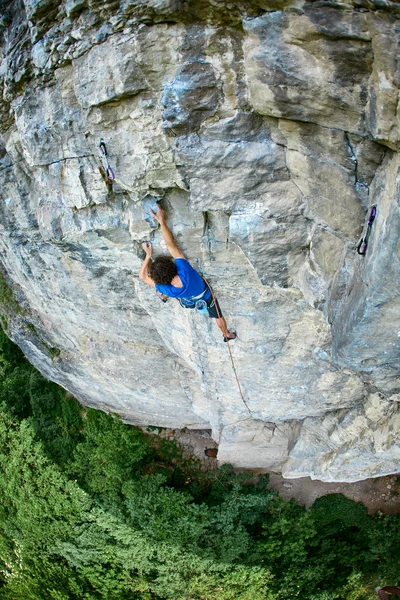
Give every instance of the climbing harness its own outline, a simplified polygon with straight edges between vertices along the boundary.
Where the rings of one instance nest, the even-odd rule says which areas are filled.
[[[207,314],[207,303],[204,299],[204,297],[208,291],[207,286],[202,293],[197,296],[189,298],[178,298],[179,304],[184,308],[195,309],[203,314]]]
[[[105,143],[103,138],[100,138],[100,142],[99,147],[100,153],[105,162],[106,166],[106,172],[107,176],[110,181],[114,181],[115,180],[115,176],[114,172],[111,167],[108,160],[108,155]]]
[[[368,220],[366,232],[365,234],[359,243],[357,247],[357,251],[359,255],[365,255],[366,253],[369,238],[372,226],[372,224],[376,216],[377,208],[376,210],[376,205],[372,205]]]
[[[251,416],[251,412],[245,399],[242,390],[236,369],[232,353],[229,342],[229,338],[226,338],[227,346],[230,357],[232,368],[234,372],[238,388],[241,398],[249,413]],[[203,275],[202,277],[211,293],[216,309],[218,318],[222,318],[220,313],[218,304],[215,298],[215,296],[212,288],[205,277]]]
[[[396,596],[400,596],[400,588],[396,587],[386,586],[382,588],[379,588],[381,587],[376,588],[377,593],[380,600],[390,600],[388,595],[386,594],[392,594]]]

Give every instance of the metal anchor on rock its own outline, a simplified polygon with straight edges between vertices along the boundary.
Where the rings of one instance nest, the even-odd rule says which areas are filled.
[[[115,176],[114,172],[109,163],[107,150],[106,145],[103,138],[100,138],[99,150],[101,156],[105,162],[106,166],[106,172],[107,176],[110,181],[114,181],[115,180]]]
[[[368,220],[366,232],[365,234],[360,241],[357,247],[357,252],[361,255],[365,255],[366,253],[369,238],[372,226],[372,224],[376,216],[377,208],[376,210],[376,205],[372,205]]]

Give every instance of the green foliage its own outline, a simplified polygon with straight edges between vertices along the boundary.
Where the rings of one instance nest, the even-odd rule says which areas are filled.
[[[11,342],[0,327],[0,402],[4,403],[20,418],[26,418],[31,414],[29,390],[29,378],[32,371],[32,367],[24,357],[22,353],[16,345]]]
[[[4,275],[0,272],[0,309],[2,325],[7,328],[7,319],[16,315],[22,314],[22,310],[16,299],[13,291],[7,283]]]
[[[78,479],[82,485],[92,493],[114,498],[120,496],[123,484],[131,479],[135,480],[142,470],[143,460],[147,453],[148,446],[142,432],[138,429],[124,425],[118,417],[88,408],[84,423],[83,440],[76,445],[74,452],[74,458],[68,466],[69,473]]]
[[[7,584],[1,596],[5,598],[24,598],[38,600],[45,597],[61,599],[80,597],[79,584],[75,583],[76,575],[66,562],[58,557],[55,548],[58,543],[69,538],[72,525],[80,519],[82,512],[89,510],[90,502],[82,490],[69,481],[52,466],[44,456],[39,445],[34,440],[34,433],[31,424],[26,420],[20,424],[7,413],[3,406],[0,411],[0,493],[1,501],[0,542],[2,562],[2,568]]]
[[[82,407],[62,389],[43,379],[0,330],[0,597],[9,600],[162,600],[375,600],[374,586],[384,583],[395,585],[399,583],[400,563],[400,517],[369,516],[364,506],[337,495],[322,497],[309,510],[284,500],[268,488],[268,477],[259,477],[256,483],[226,465],[216,473],[203,473],[195,461],[186,461],[177,445],[123,424],[118,417]]]
[[[367,544],[369,562],[363,565],[363,571],[368,570],[376,585],[381,585],[380,581],[389,581],[389,585],[399,585],[400,581],[400,515],[387,516],[374,516],[366,526]]]
[[[82,432],[84,428],[82,409],[76,399],[66,394],[64,390],[55,384],[44,379],[32,366],[29,376],[29,402],[31,413],[30,420],[36,433],[36,438],[42,442],[44,450],[49,458],[61,466],[66,466],[71,460],[76,446],[83,438]]]
[[[342,529],[343,530],[349,527],[354,527],[359,528],[366,525],[369,520],[368,512],[365,506],[361,503],[356,503],[348,499],[344,496],[339,494],[325,496],[318,499],[314,504],[312,510],[315,520],[317,520],[320,528],[325,527],[327,534],[330,530],[335,531]]]

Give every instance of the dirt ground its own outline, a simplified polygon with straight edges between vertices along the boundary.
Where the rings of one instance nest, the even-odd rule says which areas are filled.
[[[298,503],[307,507],[311,506],[317,498],[328,494],[339,493],[356,502],[363,502],[370,514],[379,511],[384,514],[395,514],[400,513],[400,472],[397,474],[364,480],[354,483],[327,483],[317,480],[311,480],[310,478],[286,479],[275,473],[270,473],[270,487],[278,491],[284,499],[294,498]],[[182,445],[189,456],[194,456],[199,459],[207,470],[216,470],[219,466],[216,458],[208,458],[203,452],[209,448],[217,448],[217,444],[212,439],[208,430],[184,430],[163,429],[153,433],[177,441]],[[251,471],[256,475],[266,471]]]
[[[353,483],[327,483],[308,478],[290,479],[285,479],[276,474],[270,474],[270,487],[277,490],[286,499],[294,498],[298,503],[307,507],[311,506],[316,499],[327,494],[340,493],[352,500],[358,502],[362,502],[367,508],[370,514],[380,511],[384,514],[395,514],[400,513],[400,474],[369,479]]]

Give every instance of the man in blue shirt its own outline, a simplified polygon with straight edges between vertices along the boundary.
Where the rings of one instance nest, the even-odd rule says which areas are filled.
[[[203,301],[206,305],[209,316],[216,319],[216,323],[223,333],[225,342],[235,339],[237,334],[229,331],[220,308],[209,287],[198,273],[189,263],[177,245],[170,230],[167,225],[163,209],[158,206],[157,213],[151,212],[160,225],[162,234],[171,256],[159,256],[152,262],[152,247],[150,242],[145,242],[141,245],[146,254],[139,276],[142,281],[155,288],[160,295],[178,298],[182,306],[189,308],[199,307],[199,301]]]

